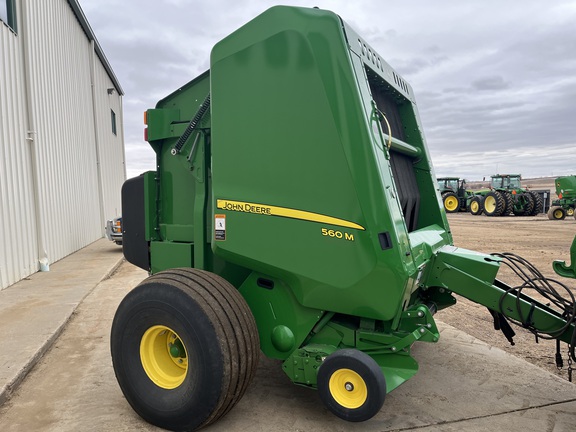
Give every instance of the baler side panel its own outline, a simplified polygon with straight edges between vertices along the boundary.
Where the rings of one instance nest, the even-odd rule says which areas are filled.
[[[286,281],[304,306],[345,313],[390,319],[398,309],[407,279],[404,262],[412,260],[405,254],[399,254],[396,244],[388,250],[382,250],[377,234],[388,232],[395,243],[398,238],[397,231],[390,219],[390,198],[386,197],[378,171],[375,166],[364,114],[359,104],[356,81],[352,72],[339,18],[323,11],[290,12],[298,14],[321,14],[323,19],[316,18],[313,32],[308,30],[307,19],[292,22],[286,15],[276,22],[274,9],[235,33],[227,45],[227,38],[214,47],[211,64],[212,98],[214,212],[226,214],[226,241],[213,241],[214,252],[222,258]],[[362,228],[350,228],[326,222],[274,216],[267,213],[272,207],[317,214],[336,218],[358,225]],[[386,266],[378,266],[379,260],[386,261]]]
[[[556,194],[564,199],[576,199],[576,176],[565,176],[563,177],[558,177],[555,182]]]

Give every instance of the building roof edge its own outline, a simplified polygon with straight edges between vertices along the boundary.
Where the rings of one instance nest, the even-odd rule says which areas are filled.
[[[114,85],[119,95],[125,95],[118,79],[115,74],[102,49],[80,5],[77,0],[68,0],[68,2],[86,35],[91,42],[94,42],[94,48],[97,55]]]

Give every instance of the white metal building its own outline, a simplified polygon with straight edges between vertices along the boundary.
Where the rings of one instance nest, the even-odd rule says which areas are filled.
[[[106,219],[120,215],[120,188],[126,176],[123,137],[122,104],[123,92],[79,5],[77,0],[0,0],[0,290],[39,270],[41,262],[53,263],[102,237]]]

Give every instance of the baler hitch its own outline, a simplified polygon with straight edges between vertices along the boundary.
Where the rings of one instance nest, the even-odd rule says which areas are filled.
[[[527,260],[511,253],[497,253],[488,257],[458,248],[445,247],[438,253],[430,281],[445,289],[469,299],[488,308],[494,319],[495,329],[503,332],[512,345],[514,333],[510,323],[524,328],[534,334],[537,343],[539,339],[554,339],[568,343],[568,357],[569,363],[576,361],[576,299],[571,290],[561,282],[546,277]],[[497,278],[490,281],[492,272],[497,271],[493,266],[509,268],[520,281],[516,286],[510,286]],[[534,290],[540,300],[524,294],[527,289]],[[560,295],[560,291],[566,291],[566,296]]]

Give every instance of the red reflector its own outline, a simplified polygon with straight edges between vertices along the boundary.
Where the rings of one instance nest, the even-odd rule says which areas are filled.
[[[513,190],[512,193],[513,195],[517,194],[516,190]]]
[[[148,141],[148,128],[145,128],[144,131],[144,140],[147,141]]]
[[[562,193],[561,193],[559,194],[558,195],[559,199],[562,199],[563,195],[562,197]]]

